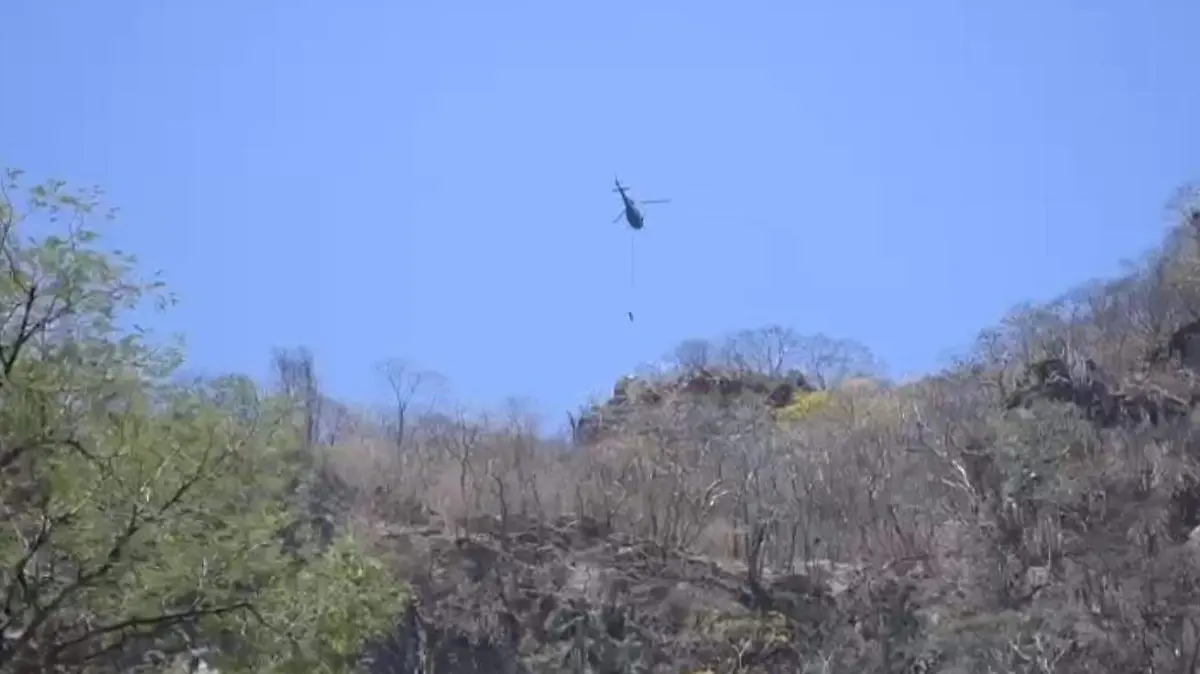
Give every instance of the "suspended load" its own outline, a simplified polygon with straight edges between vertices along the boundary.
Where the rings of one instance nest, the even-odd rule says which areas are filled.
[[[622,210],[613,220],[614,224],[623,218],[630,229],[631,236],[630,243],[630,282],[631,294],[635,289],[635,232],[641,230],[645,225],[644,217],[638,205],[657,203],[668,203],[670,199],[635,200],[628,195],[629,188],[621,184],[618,178],[614,177],[615,187],[613,191],[619,194],[622,200]],[[627,312],[628,319],[632,322],[634,318],[633,311]]]

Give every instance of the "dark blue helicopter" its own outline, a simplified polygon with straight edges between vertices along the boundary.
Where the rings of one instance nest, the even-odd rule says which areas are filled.
[[[622,185],[618,178],[614,177],[615,188],[613,191],[619,193],[623,203],[623,210],[613,219],[614,223],[624,218],[632,230],[641,230],[645,224],[643,215],[637,204],[668,203],[669,199],[638,200],[636,201],[627,194],[628,187]]]
[[[669,199],[640,200],[636,201],[627,194],[629,188],[622,185],[618,178],[614,177],[615,191],[619,194],[623,203],[623,210],[613,219],[614,223],[624,218],[631,230],[631,235],[635,231],[643,229],[645,225],[644,217],[637,204],[668,203]],[[630,247],[630,278],[631,290],[634,285],[634,238],[631,236]],[[627,315],[630,321],[635,320],[631,310]]]

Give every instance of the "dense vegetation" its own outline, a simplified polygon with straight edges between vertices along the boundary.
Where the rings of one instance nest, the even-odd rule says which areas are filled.
[[[349,535],[318,536],[319,528],[308,527],[304,491],[313,476],[297,403],[285,394],[263,395],[243,376],[182,383],[170,379],[180,354],[151,342],[125,319],[145,301],[166,302],[160,284],[139,279],[132,257],[100,250],[93,220],[100,205],[95,192],[69,192],[58,182],[36,186],[19,200],[18,173],[8,173],[0,205],[0,303],[3,307],[0,343],[0,593],[0,672],[128,671],[139,666],[159,669],[172,657],[211,641],[226,646],[213,658],[229,671],[334,671],[353,664],[366,636],[390,625],[405,596]]]
[[[682,344],[665,368],[618,382],[612,396],[572,415],[570,439],[545,439],[535,418],[517,403],[487,414],[463,409],[441,394],[437,376],[396,360],[380,369],[396,396],[384,410],[354,410],[322,394],[312,358],[302,350],[278,352],[269,388],[237,375],[185,381],[176,372],[182,353],[131,323],[147,303],[171,304],[161,285],[141,278],[133,258],[101,248],[99,195],[51,183],[23,191],[10,173],[0,206],[0,672],[178,671],[199,659],[224,671],[535,672],[1091,672],[1193,672],[1200,661],[1200,577],[1194,531],[1200,524],[1200,443],[1193,420],[1200,351],[1200,218],[1186,208],[1161,248],[1122,277],[1075,290],[1050,303],[1016,309],[947,370],[907,384],[885,381],[868,350],[854,343],[772,327]]]

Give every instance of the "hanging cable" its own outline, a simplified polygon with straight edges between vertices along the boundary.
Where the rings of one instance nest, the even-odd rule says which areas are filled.
[[[630,302],[631,308],[628,313],[628,317],[631,322],[635,319],[632,309],[633,302],[636,297],[636,268],[635,245],[636,243],[635,230],[630,229],[630,253],[629,262],[630,284]]]

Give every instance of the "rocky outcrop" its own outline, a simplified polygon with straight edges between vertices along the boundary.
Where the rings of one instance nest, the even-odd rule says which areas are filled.
[[[1017,388],[1006,400],[1006,409],[1028,407],[1039,400],[1071,404],[1079,408],[1090,420],[1105,428],[1142,423],[1158,424],[1188,416],[1197,400],[1194,392],[1182,397],[1150,384],[1147,380],[1114,385],[1111,378],[1104,374],[1091,359],[1085,359],[1073,367],[1061,358],[1047,358],[1034,363],[1027,368]]]
[[[1168,340],[1150,353],[1149,360],[1152,364],[1174,363],[1190,370],[1200,369],[1200,318],[1185,324],[1173,332]]]
[[[725,405],[752,397],[765,401],[772,408],[784,407],[793,401],[795,394],[816,390],[798,371],[775,377],[745,371],[692,368],[657,380],[628,376],[617,381],[608,400],[571,419],[573,437],[577,443],[589,444],[601,438],[609,428],[615,427],[633,410],[661,405],[665,400],[713,400]]]

